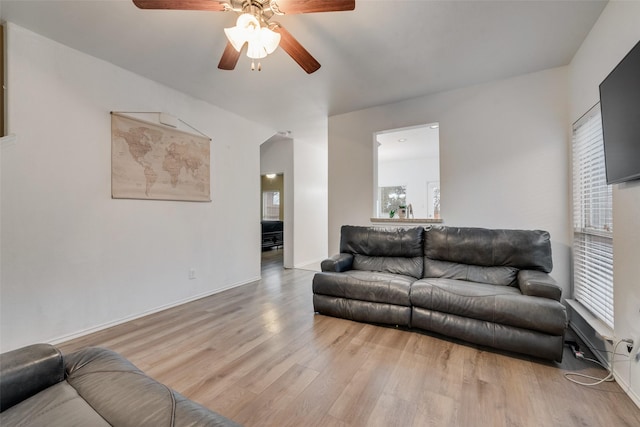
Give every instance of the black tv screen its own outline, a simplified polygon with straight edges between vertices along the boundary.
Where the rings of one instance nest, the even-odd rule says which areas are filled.
[[[618,183],[640,179],[640,41],[632,49],[612,71],[599,86],[600,92],[606,174],[608,184]]]

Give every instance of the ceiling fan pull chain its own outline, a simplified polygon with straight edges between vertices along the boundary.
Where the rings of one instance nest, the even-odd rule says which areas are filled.
[[[252,58],[251,67],[251,71],[255,71],[256,69],[255,62]],[[262,67],[261,66],[261,62],[258,62],[257,70],[260,71],[261,71]]]

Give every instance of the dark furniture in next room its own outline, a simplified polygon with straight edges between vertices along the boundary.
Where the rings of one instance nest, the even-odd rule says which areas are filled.
[[[261,221],[262,227],[262,249],[268,249],[274,247],[282,246],[284,241],[283,238],[283,221],[270,221],[264,220]]]

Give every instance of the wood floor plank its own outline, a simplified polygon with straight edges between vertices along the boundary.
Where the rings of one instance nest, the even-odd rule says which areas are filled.
[[[383,393],[381,395],[370,413],[366,416],[358,420],[359,422],[352,424],[361,426],[374,427],[403,426],[412,426],[417,409],[417,404],[399,398],[395,396]],[[425,426],[425,424],[420,425]]]
[[[416,410],[412,424],[406,424],[415,427],[434,427],[462,425],[457,423],[458,411],[459,411],[458,400],[453,398],[426,390],[423,394],[423,398],[416,403]]]
[[[361,365],[366,362],[372,349],[365,346],[350,343],[340,350],[332,365],[326,369],[301,393],[294,399],[274,422],[274,426],[285,426],[320,425],[325,415],[332,415],[328,412],[341,394],[350,383]]]
[[[390,351],[373,348],[368,358],[361,365],[330,409],[329,414],[354,426],[357,421],[367,419],[381,397],[385,385],[391,373],[393,364],[399,357],[402,350]]]
[[[250,404],[233,416],[234,420],[246,425],[274,425],[275,420],[279,417],[287,417],[287,413],[282,411],[307,387],[317,378],[320,373],[300,365],[294,365],[286,372],[266,389]]]
[[[536,419],[540,421],[541,425],[552,425],[552,419],[548,417],[545,406],[538,397],[544,392],[530,368],[530,364],[523,364],[521,360],[507,356],[501,356],[500,360],[496,361],[496,366],[501,367],[495,372],[496,380],[499,384],[508,384],[509,388],[506,388],[505,412],[506,424],[509,426],[519,426],[526,427],[529,420]],[[523,373],[525,374],[524,378],[528,378],[528,381],[522,381]]]
[[[78,338],[59,345],[64,354],[89,346],[105,346],[121,353],[148,374],[196,401],[247,426],[343,427],[366,426],[472,426],[476,427],[583,426],[640,426],[640,410],[615,382],[587,388],[567,381],[563,373],[577,371],[604,377],[605,371],[590,362],[575,360],[568,350],[561,364],[488,349],[433,334],[334,318],[313,313],[311,285],[314,272],[282,268],[282,250],[266,251],[261,280]]]

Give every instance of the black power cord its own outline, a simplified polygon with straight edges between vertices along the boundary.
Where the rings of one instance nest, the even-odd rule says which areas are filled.
[[[573,354],[576,359],[584,359],[584,354],[580,349],[579,344],[575,341],[568,340],[564,342],[571,348]]]

